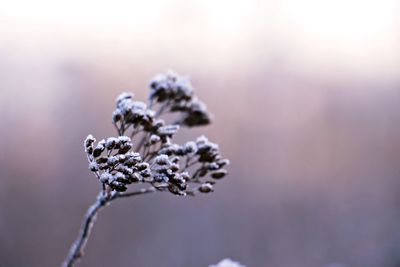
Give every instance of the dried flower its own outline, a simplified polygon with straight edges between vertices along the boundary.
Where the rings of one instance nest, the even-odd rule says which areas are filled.
[[[164,74],[157,75],[150,83],[151,92],[149,98],[151,102],[155,101],[163,105],[162,108],[163,110],[167,109],[171,112],[177,112],[182,114],[182,115],[178,123],[184,126],[190,127],[206,125],[211,122],[212,115],[208,112],[205,104],[194,94],[192,86],[188,78],[179,76],[179,75],[173,72],[168,72]]]
[[[160,74],[154,77],[150,84],[151,91],[149,98],[151,100],[155,100],[158,102],[173,101],[178,102],[183,100],[186,101],[191,99],[193,95],[193,90],[191,85],[189,79],[185,77],[180,77],[177,73],[170,71],[165,74]]]
[[[132,93],[122,93],[116,99],[116,108],[112,115],[112,122],[119,135],[100,140],[96,145],[96,140],[92,135],[88,135],[84,142],[84,147],[89,163],[89,170],[94,173],[100,184],[102,189],[95,204],[89,210],[84,226],[90,228],[94,217],[99,209],[114,199],[158,191],[163,191],[182,196],[213,192],[216,181],[226,176],[227,172],[224,168],[230,162],[221,156],[218,145],[209,141],[206,137],[202,136],[195,141],[190,141],[181,146],[172,141],[181,127],[192,127],[210,124],[212,115],[208,112],[205,104],[198,99],[188,78],[180,76],[172,71],[155,77],[150,84],[149,104],[135,100]],[[72,248],[64,266],[71,266],[82,254],[83,247],[86,243],[88,232],[83,230]],[[148,184],[150,188],[137,191],[128,191],[135,184]],[[167,122],[161,117],[168,113],[178,117],[175,121]],[[223,265],[222,261],[217,267],[233,266],[238,267],[242,265]]]
[[[208,193],[213,191],[213,186],[209,183],[205,183],[203,184],[199,187],[199,191],[203,193]]]

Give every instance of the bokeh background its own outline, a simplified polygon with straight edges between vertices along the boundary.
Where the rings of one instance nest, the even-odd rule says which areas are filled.
[[[400,262],[400,3],[396,0],[307,0],[257,1],[246,0],[98,1],[2,0],[0,4],[0,267],[59,266],[76,236],[84,213],[97,194],[97,181],[88,170],[81,142],[90,132],[100,139],[115,134],[110,120],[115,98],[121,91],[133,91],[138,99],[144,100],[148,92],[147,84],[153,75],[171,69],[190,76],[198,94],[215,116],[215,123],[209,127],[182,131],[177,141],[181,142],[204,133],[219,144],[225,156],[231,159],[230,175],[217,186],[215,193],[194,198],[181,198],[166,194],[149,195],[118,201],[100,214],[87,248],[85,257],[79,266],[198,267],[218,262],[221,258],[230,257],[252,267],[399,267]]]

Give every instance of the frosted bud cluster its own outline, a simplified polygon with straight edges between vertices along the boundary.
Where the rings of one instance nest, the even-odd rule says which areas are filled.
[[[149,184],[157,191],[167,191],[177,195],[193,195],[198,192],[207,193],[214,191],[214,186],[218,180],[224,178],[227,174],[225,167],[229,164],[229,160],[222,158],[218,145],[209,141],[204,135],[193,141],[189,141],[180,146],[172,141],[182,127],[190,127],[208,125],[211,121],[211,115],[205,106],[194,93],[193,88],[188,79],[172,72],[155,76],[150,84],[149,103],[136,101],[133,93],[121,93],[116,100],[116,108],[112,115],[112,121],[117,131],[117,136],[108,137],[97,142],[93,136],[89,134],[84,143],[85,150],[89,163],[89,168],[108,191],[123,192],[129,189],[132,184]],[[172,122],[167,121],[165,117],[169,118]]]

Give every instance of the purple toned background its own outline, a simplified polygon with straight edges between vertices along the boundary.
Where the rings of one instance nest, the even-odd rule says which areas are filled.
[[[166,194],[147,195],[119,201],[101,212],[80,266],[199,267],[218,262],[221,258],[230,257],[252,267],[326,267],[336,263],[343,267],[400,267],[400,51],[400,33],[399,6],[396,0],[302,1],[168,1],[64,2],[19,0],[3,4],[0,13],[0,267],[59,266],[77,234],[83,213],[95,199],[98,187],[96,179],[88,170],[82,141],[90,132],[99,139],[115,134],[110,122],[116,96],[123,91],[133,91],[138,99],[145,100],[148,91],[147,85],[152,76],[169,68],[191,76],[196,91],[216,117],[215,123],[208,127],[182,131],[177,141],[182,142],[204,133],[220,145],[224,155],[231,160],[230,175],[216,186],[216,193],[192,198],[181,198]]]

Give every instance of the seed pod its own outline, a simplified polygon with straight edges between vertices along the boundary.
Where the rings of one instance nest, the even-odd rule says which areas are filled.
[[[131,139],[127,136],[119,136],[118,138],[119,142],[121,142],[123,144],[130,142],[131,142]]]
[[[205,168],[201,168],[203,169],[200,169],[199,174],[200,177],[204,177],[207,173],[209,171]]]
[[[173,172],[177,172],[179,169],[179,165],[177,164],[171,164],[170,166],[170,170]]]
[[[110,180],[112,180],[112,175],[110,173],[106,172],[102,174],[101,174],[100,178],[100,182],[105,183],[106,183]]]
[[[122,120],[123,116],[120,110],[118,109],[114,111],[112,115],[112,120],[114,124]]]
[[[165,174],[161,173],[156,173],[158,174],[153,175],[155,182],[166,182],[166,184],[169,180],[169,179]]]
[[[230,161],[227,159],[221,159],[217,161],[217,164],[221,167],[225,166],[230,164]]]
[[[220,169],[222,170],[218,170],[212,173],[211,176],[212,178],[216,179],[220,179],[224,177],[225,175],[226,177],[227,171],[224,169]]]
[[[107,162],[108,158],[104,157],[101,157],[96,159],[96,163],[101,164],[103,164]]]
[[[136,165],[136,166],[139,171],[141,171],[145,170],[149,168],[149,164],[145,162],[143,162]]]
[[[112,156],[108,158],[107,163],[110,167],[112,167],[116,165],[119,161],[119,160],[117,156]]]
[[[121,143],[121,147],[118,152],[119,154],[123,154],[127,153],[132,147],[132,145],[129,141],[128,143],[122,144]]]
[[[93,172],[95,172],[99,170],[99,165],[95,162],[91,162],[89,165],[89,170]]]
[[[123,153],[122,155],[117,155],[117,156],[119,163],[121,163],[125,162],[127,158],[126,157]]]
[[[120,165],[118,166],[114,169],[120,172],[121,172],[126,175],[130,175],[133,174],[133,170],[132,169],[128,167],[123,165]]]
[[[108,150],[109,150],[113,149],[116,145],[118,141],[118,139],[114,137],[111,137],[106,140],[106,145],[105,145]]]
[[[188,181],[190,178],[190,174],[189,176],[188,172],[183,172],[182,174],[181,172],[181,177],[186,181]]]
[[[85,152],[89,154],[92,154],[93,150],[93,143],[95,142],[95,138],[91,135],[88,135],[85,140],[84,142]]]
[[[187,154],[195,154],[197,149],[197,146],[195,142],[191,141],[189,142],[187,142],[184,147],[184,153]]]
[[[158,156],[155,158],[155,163],[159,165],[168,165],[169,163],[169,159],[167,155],[163,154]]]
[[[100,156],[101,154],[105,149],[104,145],[102,145],[99,143],[96,147],[93,152],[93,156],[96,157]]]
[[[199,192],[206,193],[213,192],[213,187],[212,185],[208,183],[205,183],[203,184],[198,188]]]
[[[154,129],[157,130],[161,127],[164,126],[165,122],[163,121],[165,120],[159,119],[155,121],[153,125]]]
[[[173,184],[169,184],[168,187],[169,192],[170,192],[175,195],[184,196],[187,194],[183,191],[181,191],[179,187]]]
[[[124,174],[120,172],[116,172],[113,176],[114,176],[114,180],[118,181],[119,182],[125,182],[123,183],[127,182],[127,180]]]
[[[136,164],[142,160],[140,154],[135,152],[130,152],[126,154],[126,161],[124,162],[125,164],[126,165],[130,167],[134,166]]]
[[[117,97],[116,102],[118,104],[125,100],[132,99],[134,98],[134,94],[132,93],[124,92],[122,93]]]
[[[145,169],[141,171],[140,170],[140,174],[141,176],[147,178],[145,177],[150,177],[151,175],[151,171],[149,169]]]
[[[154,134],[150,136],[149,141],[150,144],[153,145],[159,142],[160,141],[160,137],[158,135],[154,135]]]
[[[122,183],[117,181],[113,181],[109,184],[111,188],[119,192],[123,192],[126,191],[127,188],[124,183]]]
[[[177,164],[179,163],[180,158],[176,156],[172,157],[171,156],[170,160],[172,163]]]
[[[209,164],[208,165],[208,170],[213,171],[220,169],[220,167],[217,163],[213,162]]]
[[[129,178],[133,183],[139,182],[143,179],[141,177],[138,173],[134,173],[130,175]]]

